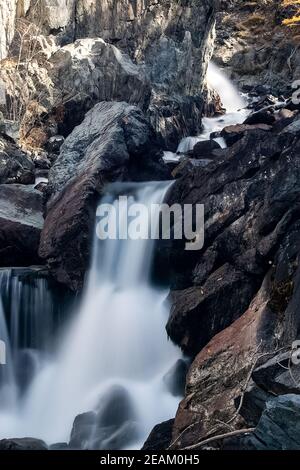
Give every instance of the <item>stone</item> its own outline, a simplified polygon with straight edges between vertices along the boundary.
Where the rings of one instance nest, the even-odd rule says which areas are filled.
[[[193,149],[192,152],[193,157],[196,158],[205,159],[209,158],[213,155],[213,151],[216,150],[221,149],[221,146],[214,140],[208,140],[206,141],[201,141],[196,144]]]
[[[109,388],[100,398],[98,407],[95,411],[87,412],[77,416],[74,421],[70,439],[69,447],[72,449],[91,449],[118,450],[134,441],[139,435],[137,425],[134,420],[134,413],[129,394],[124,387],[118,385]]]
[[[4,185],[0,185],[0,266],[29,266],[33,264],[40,264],[40,259],[38,255],[38,250],[41,232],[44,223],[43,216],[43,203],[42,194],[31,187],[14,184],[8,184]]]
[[[286,352],[277,354],[259,367],[255,369],[252,375],[254,381],[260,388],[274,395],[289,394],[300,394],[300,366],[292,363],[291,351]]]
[[[274,108],[264,108],[260,110],[250,114],[246,119],[243,123],[249,125],[264,124],[271,125],[275,122],[276,118],[274,114]]]
[[[88,0],[42,0],[37,4],[32,0],[28,0],[28,8],[22,8],[24,1],[18,5],[18,16],[31,22],[40,53],[35,56],[29,69],[21,65],[16,69],[6,66],[0,70],[0,79],[4,84],[7,94],[16,104],[30,94],[33,102],[41,102],[48,114],[46,128],[52,127],[54,117],[60,125],[59,132],[65,136],[82,121],[86,112],[99,101],[126,101],[140,106],[147,114],[166,149],[175,149],[181,138],[187,135],[198,134],[201,128],[206,68],[212,49],[213,33],[217,0],[187,0],[183,3],[146,0],[138,0],[133,4],[127,0],[109,0],[105,2],[98,0],[92,3]],[[7,53],[7,37],[11,43],[9,52],[13,58],[18,56],[18,35],[13,36],[17,26],[14,15],[9,19],[7,9],[15,10],[14,0],[6,0],[8,7],[4,8],[6,35],[4,48]],[[30,38],[25,42],[22,53],[26,56],[30,42]]]
[[[20,183],[21,184],[32,184],[35,180],[35,168],[31,159],[15,144],[13,140],[3,135],[0,138],[0,184]]]
[[[167,449],[171,443],[172,435],[172,429],[174,422],[174,418],[169,420],[161,423],[155,426],[152,430],[144,444],[141,450],[145,452],[160,452]]]
[[[227,145],[230,146],[236,142],[247,132],[254,132],[258,129],[266,132],[271,131],[272,127],[270,125],[263,123],[260,123],[256,124],[240,124],[228,126],[224,128],[221,132],[221,136],[225,139]]]
[[[64,142],[64,137],[60,135],[51,136],[47,143],[47,149],[48,149],[50,153],[59,153],[60,148]]]
[[[172,307],[169,319],[166,327],[168,334],[183,350],[187,354],[193,356],[203,347],[204,347],[213,336],[223,330],[228,326],[245,311],[250,302],[257,287],[256,283],[252,281],[250,277],[246,276],[242,271],[236,270],[231,264],[226,264],[213,273],[201,287],[197,286],[182,290],[172,292],[170,298]],[[222,303],[218,302],[221,297],[223,299]]]
[[[188,370],[189,365],[188,362],[180,358],[169,371],[164,375],[163,380],[169,392],[174,396],[183,396],[185,388],[186,381],[186,377]]]
[[[269,400],[266,405],[266,408],[250,441],[256,450],[300,450],[300,428],[299,424],[300,404],[300,395],[287,394]]]
[[[251,379],[248,385],[242,396],[237,397],[234,401],[237,409],[241,408],[240,409],[239,413],[243,418],[247,424],[248,427],[256,427],[259,421],[264,410],[268,399],[272,398],[271,394],[266,392],[256,385],[254,381]],[[240,408],[241,399],[242,401],[242,405]]]
[[[48,448],[45,442],[41,440],[32,438],[24,437],[26,438],[4,439],[0,440],[0,450],[3,451],[22,451],[26,450],[35,451],[47,450]]]

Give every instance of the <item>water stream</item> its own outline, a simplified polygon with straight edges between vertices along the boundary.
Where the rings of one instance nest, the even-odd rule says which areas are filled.
[[[164,157],[165,161],[175,162],[180,160],[180,154],[184,154],[193,149],[197,142],[210,139],[211,133],[220,131],[226,126],[243,123],[250,111],[246,108],[247,104],[247,100],[228,78],[224,72],[211,61],[208,67],[207,78],[208,85],[219,93],[223,105],[227,112],[223,116],[211,117],[204,117],[202,120],[203,130],[199,136],[190,136],[185,138],[180,142],[176,153],[166,151]],[[224,139],[220,137],[216,137],[215,140],[220,144],[222,148],[227,147]]]
[[[86,432],[78,445],[85,448],[140,448],[153,426],[175,416],[180,396],[171,392],[166,376],[181,357],[180,350],[168,340],[165,328],[168,316],[167,291],[153,286],[150,276],[154,242],[146,238],[139,240],[100,240],[95,236],[92,257],[92,262],[81,303],[68,322],[57,330],[54,326],[54,311],[46,280],[42,278],[29,286],[10,270],[0,270],[0,339],[6,343],[6,366],[0,365],[0,438],[31,437],[43,439],[49,444],[69,441],[75,417],[83,413],[78,422],[84,421]],[[246,101],[218,68],[210,64],[208,75],[209,83],[217,89],[227,110],[226,116],[203,119],[204,131],[200,136],[183,139],[178,148],[178,152],[185,152],[192,148],[198,140],[207,140],[213,131],[220,130],[226,125],[242,122],[247,114],[245,110]],[[118,215],[115,228],[126,232],[127,214],[117,198],[121,194],[129,195],[129,203],[137,202],[149,207],[163,202],[170,183],[158,182],[111,186],[101,203],[110,203]],[[146,214],[140,229],[147,227],[149,221]],[[179,155],[167,153],[166,158],[178,159]],[[72,439],[77,445],[73,428]]]
[[[151,286],[150,273],[154,240],[99,240],[95,237],[91,268],[82,305],[75,317],[60,336],[56,353],[51,355],[38,370],[25,394],[10,407],[0,407],[0,437],[18,437],[31,436],[43,439],[49,444],[56,442],[68,442],[74,418],[80,413],[99,409],[103,400],[119,386],[118,401],[126,400],[126,407],[131,410],[126,419],[134,429],[132,436],[122,447],[139,448],[155,424],[174,416],[180,398],[171,395],[163,378],[181,355],[180,351],[168,340],[165,330],[168,312],[165,300],[167,293]],[[132,184],[128,187],[123,185],[118,189],[130,194],[130,201],[143,203],[148,207],[162,202],[170,184],[160,183]],[[127,215],[113,192],[105,196],[103,203],[114,203],[119,215],[118,222],[120,229],[127,221]],[[93,447],[96,441],[98,448],[106,444],[94,435],[93,442],[87,443],[87,447]],[[147,219],[141,226],[147,226]]]

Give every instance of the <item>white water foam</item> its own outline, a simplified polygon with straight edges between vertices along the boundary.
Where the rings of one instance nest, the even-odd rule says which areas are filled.
[[[75,416],[95,408],[112,385],[122,385],[129,394],[138,428],[138,435],[129,447],[139,448],[155,424],[175,416],[179,398],[171,395],[162,378],[181,356],[180,350],[168,340],[165,327],[168,316],[168,308],[165,302],[167,293],[152,287],[149,280],[153,246],[153,240],[115,240],[99,241],[96,237],[93,252],[93,262],[83,301],[78,313],[62,335],[57,353],[46,363],[36,375],[25,395],[15,405],[13,409],[3,407],[0,411],[0,438],[32,436],[43,439],[48,443],[68,441]],[[169,184],[165,183],[132,184],[132,201],[140,202],[146,205],[162,202]],[[125,214],[120,213],[120,220],[125,222]]]

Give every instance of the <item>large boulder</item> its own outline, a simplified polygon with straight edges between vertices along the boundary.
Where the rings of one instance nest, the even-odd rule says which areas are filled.
[[[26,266],[34,264],[39,264],[40,260],[38,254],[38,250],[41,232],[43,225],[43,201],[42,194],[38,191],[29,186],[13,184],[4,184],[0,186],[0,266]]]
[[[0,440],[0,450],[3,451],[22,451],[26,450],[35,451],[47,450],[48,448],[45,442],[41,440],[33,438],[25,437],[27,438],[4,439]]]
[[[62,146],[60,153],[49,174],[48,194],[50,198],[45,224],[41,239],[40,254],[47,262],[52,274],[60,281],[68,285],[75,290],[81,287],[89,256],[95,212],[95,205],[106,183],[117,180],[132,180],[137,181],[169,178],[169,173],[162,160],[154,133],[140,109],[122,102],[101,102],[88,112],[82,124],[74,129]]]
[[[257,129],[253,132],[248,133],[205,167],[188,168],[181,178],[172,186],[169,203],[178,202],[182,204],[204,204],[205,212],[205,241],[203,250],[189,252],[184,249],[184,243],[175,241],[169,252],[172,271],[172,286],[174,291],[171,295],[172,304],[171,313],[167,328],[170,337],[182,346],[185,351],[194,356],[217,333],[227,326],[245,311],[267,272],[274,261],[274,257],[281,243],[285,240],[293,246],[294,241],[284,238],[290,234],[296,237],[294,224],[298,219],[298,205],[300,162],[298,150],[300,146],[299,134],[290,124],[284,133],[277,134]]]
[[[300,395],[287,394],[269,400],[266,405],[266,408],[250,441],[251,445],[258,450],[300,450],[300,426],[299,422],[300,412]]]
[[[69,447],[72,449],[94,449],[117,450],[131,443],[138,438],[138,429],[134,420],[135,415],[129,394],[125,388],[121,386],[116,385],[111,387],[100,397],[99,404],[95,411],[88,412],[78,415],[74,421],[70,439]]]
[[[12,140],[4,136],[0,136],[0,184],[10,183],[31,184],[35,182],[35,168],[33,163],[29,157],[19,148],[15,144]]]
[[[82,121],[86,111],[92,107],[96,102],[105,101],[125,101],[129,103],[139,105],[143,110],[147,109],[151,93],[149,83],[142,68],[132,62],[128,55],[122,52],[112,44],[108,43],[101,39],[92,39],[86,38],[78,40],[59,49],[49,58],[49,76],[53,83],[53,102],[57,104],[57,108],[62,105],[64,114],[63,123],[60,130],[65,134]],[[66,95],[68,98],[65,103]]]

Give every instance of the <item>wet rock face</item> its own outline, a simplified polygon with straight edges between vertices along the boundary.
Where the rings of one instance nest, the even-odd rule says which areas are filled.
[[[75,418],[70,438],[69,448],[74,449],[91,449],[118,450],[131,443],[138,437],[138,430],[137,425],[134,420],[134,412],[128,391],[121,386],[116,385],[109,388],[107,392],[100,398],[99,406],[95,411],[83,413]]]
[[[297,149],[300,145],[295,116],[294,121],[279,133],[260,129],[245,130],[243,136],[220,156],[203,168],[195,167],[189,171],[189,167],[172,188],[170,202],[180,202],[184,204],[205,204],[205,246],[200,252],[186,252],[180,243],[174,244],[170,254],[173,271],[173,305],[167,328],[169,335],[189,354],[194,355],[217,333],[227,326],[245,311],[272,263],[280,244],[298,216],[298,174],[300,170],[300,163]]]
[[[43,225],[43,207],[42,194],[31,187],[13,184],[0,185],[0,266],[26,266],[39,263],[38,250],[41,232]]]
[[[29,157],[15,145],[14,141],[4,136],[0,136],[0,184],[11,183],[32,184],[35,180],[35,168],[33,163]]]
[[[299,425],[300,403],[300,395],[288,394],[268,400],[266,408],[250,441],[254,448],[260,450],[300,450],[300,429]]]
[[[32,438],[16,438],[14,439],[4,439],[0,440],[0,450],[20,451],[29,450],[47,450],[48,448],[45,442],[41,440]]]
[[[244,129],[239,140],[226,150],[226,154],[215,159],[205,167],[186,172],[173,186],[174,194],[171,199],[194,203],[202,201],[206,208],[205,231],[206,237],[203,251],[190,255],[177,246],[169,255],[173,256],[174,284],[177,288],[171,295],[173,304],[167,328],[170,336],[195,358],[188,374],[185,396],[178,409],[173,430],[173,440],[181,436],[176,445],[180,448],[196,443],[211,433],[220,434],[228,432],[228,424],[232,430],[256,426],[268,411],[263,411],[270,397],[277,394],[298,393],[299,366],[292,365],[290,351],[292,343],[298,336],[300,320],[298,308],[299,300],[299,283],[300,224],[298,174],[300,166],[298,155],[299,131],[297,115],[290,117],[283,112],[276,114],[272,128],[266,132],[261,129]],[[217,448],[255,448],[251,436],[217,444]],[[272,444],[269,435],[265,439],[272,448],[283,448],[289,437],[282,435]],[[234,272],[238,284],[236,289],[227,290]],[[248,308],[241,304],[248,303]]]
[[[87,268],[91,243],[96,204],[105,184],[117,180],[131,180],[135,181],[169,179],[169,173],[162,161],[154,133],[140,109],[125,103],[103,102],[96,105],[87,115],[82,124],[74,129],[62,146],[59,156],[50,171],[47,192],[50,197],[45,224],[41,239],[40,254],[47,262],[52,274],[59,280],[75,290],[79,289],[82,285],[84,274]]]

